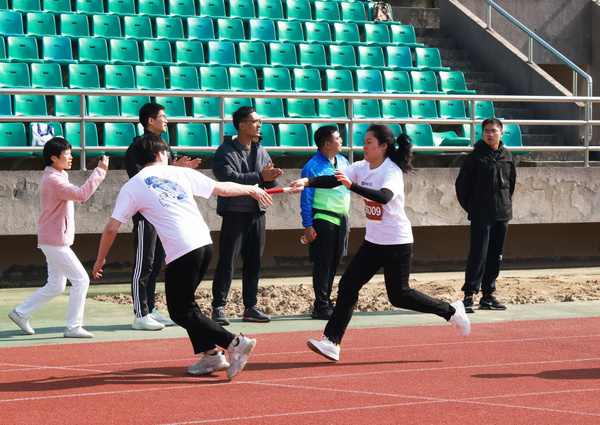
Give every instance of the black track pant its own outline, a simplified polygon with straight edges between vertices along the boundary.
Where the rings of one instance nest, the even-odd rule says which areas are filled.
[[[146,316],[155,306],[155,292],[157,276],[160,272],[165,256],[164,250],[153,225],[145,219],[139,214],[134,215],[134,257],[131,288],[135,316],[138,318]]]

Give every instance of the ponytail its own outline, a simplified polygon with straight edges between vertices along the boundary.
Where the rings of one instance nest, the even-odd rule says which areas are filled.
[[[398,138],[395,138],[392,131],[388,126],[381,124],[372,124],[367,128],[367,132],[372,132],[374,136],[378,141],[379,145],[386,143],[387,145],[385,156],[389,158],[405,173],[412,171],[413,167],[411,162],[412,158],[412,146],[410,138],[406,134],[402,133]],[[396,144],[398,144],[398,148],[396,148]]]

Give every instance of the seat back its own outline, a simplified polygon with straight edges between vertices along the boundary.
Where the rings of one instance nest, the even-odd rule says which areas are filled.
[[[327,63],[325,49],[323,45],[320,44],[302,43],[298,45],[299,51],[300,64],[304,66],[309,66],[321,68],[325,68],[328,66]]]
[[[2,77],[0,80],[0,88],[27,88],[31,87],[29,68],[26,63],[0,63],[0,74]]]
[[[56,23],[54,15],[50,13],[38,12],[30,12],[26,14],[27,26],[27,34],[34,36],[51,36],[56,35]]]
[[[145,39],[153,39],[151,20],[148,16],[141,16],[137,15],[135,16],[127,16],[123,17],[123,31],[124,37],[136,39],[140,40]]]
[[[158,96],[155,98],[155,102],[164,106],[169,117],[183,117],[187,116],[185,101],[185,98],[181,97],[174,97]]]
[[[284,19],[283,8],[281,0],[257,0],[258,17],[263,18],[273,19],[275,20],[280,19]]]
[[[302,25],[299,21],[289,20],[282,20],[277,22],[278,40],[283,41],[300,42],[304,41],[304,33]]]
[[[385,92],[400,93],[408,93],[412,92],[410,77],[407,71],[395,71],[385,70],[383,72],[385,87]]]
[[[164,70],[162,66],[148,66],[138,65],[135,69],[136,81],[136,85],[137,89],[156,90],[162,90],[166,89],[165,77]]]
[[[194,0],[169,0],[169,12],[171,16],[187,17],[191,17],[196,16],[196,8]]]
[[[256,67],[260,68],[267,65],[267,58],[266,49],[264,44],[259,42],[238,42],[239,55],[239,59],[240,65],[244,65]]]
[[[362,92],[383,92],[383,82],[381,72],[378,70],[370,70],[360,69],[356,71],[356,76],[355,80],[357,87],[357,91]]]
[[[204,52],[203,43],[199,41],[192,40],[186,41],[176,41],[175,46],[175,58],[176,62],[180,65],[194,65],[196,66],[204,64]]]
[[[333,92],[354,92],[354,83],[353,79],[352,72],[346,69],[342,69],[336,70],[329,69],[325,71],[325,75],[326,87],[328,91]]]
[[[46,103],[45,96],[41,95],[14,95],[14,115],[21,116],[36,116],[40,115],[43,116],[47,115],[47,108]]]
[[[312,20],[312,13],[310,4],[308,0],[286,0],[286,15],[287,19],[295,20],[306,21]]]
[[[108,149],[105,149],[113,155],[124,156],[125,154],[125,150],[117,151],[110,151],[110,147],[126,147],[130,145],[132,141],[136,136],[135,128],[133,123],[121,123],[104,123],[103,126],[104,146]]]
[[[281,118],[285,117],[283,104],[283,100],[280,98],[256,98],[254,102],[256,111],[260,116],[270,118]]]
[[[172,66],[169,68],[170,82],[170,88],[176,90],[199,90],[199,80],[198,75],[197,68],[192,66]]]
[[[287,106],[287,113],[288,117],[293,118],[313,118],[318,117],[316,112],[314,99],[302,98],[291,98],[286,100]]]
[[[47,63],[50,62],[54,63],[69,64],[74,64],[78,62],[73,59],[72,46],[71,41],[68,37],[56,36],[45,36],[42,39],[43,61]]]
[[[69,87],[76,89],[100,89],[100,84],[99,73],[97,65],[93,64],[71,64],[69,67]]]
[[[315,42],[328,43],[332,41],[330,26],[327,22],[307,21],[305,24],[305,33],[306,41]]]
[[[292,91],[291,82],[291,77],[288,68],[282,68],[264,67],[263,70],[263,89],[266,91]]]
[[[439,100],[439,117],[446,119],[467,119],[465,105],[464,101],[454,100]]]
[[[337,2],[325,1],[316,1],[313,3],[314,11],[314,19],[324,21],[339,21],[341,20],[339,8]]]
[[[150,96],[123,96],[120,98],[121,112],[121,116],[139,117],[139,112],[142,106],[150,102]]]
[[[38,53],[38,44],[36,39],[31,36],[9,36],[7,39],[7,56],[9,60],[14,61],[29,62],[27,63],[36,62],[41,62]]]
[[[271,65],[288,66],[293,67],[298,64],[297,59],[297,55],[295,47],[292,43],[269,43],[270,53],[270,57]]]
[[[256,14],[253,0],[229,0],[229,16],[233,17],[246,18],[255,18]]]
[[[63,88],[62,70],[59,64],[31,63],[31,86],[35,88]]]
[[[198,13],[202,16],[213,17],[225,17],[226,15],[225,9],[225,5],[223,0],[205,0],[198,3],[200,9]]]
[[[234,43],[230,41],[208,41],[208,63],[214,65],[222,65],[226,66],[237,65],[235,49]]]
[[[412,118],[423,119],[434,119],[438,118],[436,103],[434,100],[410,100],[410,109]]]
[[[249,24],[249,36],[250,40],[257,41],[273,41],[277,40],[275,29],[275,25],[272,20],[258,19],[250,19]]]
[[[111,65],[109,64],[104,66],[104,74],[105,82],[104,87],[107,89],[135,89],[135,80],[133,67],[129,65]]]
[[[78,39],[78,47],[79,63],[106,63],[109,61],[108,46],[106,40],[100,37],[82,37]]]
[[[10,122],[12,123],[0,123],[0,146],[7,147],[23,147],[28,145],[27,143],[25,127],[23,123]],[[32,155],[32,152],[1,152],[0,156],[11,157],[24,156],[28,156]]]
[[[226,91],[230,89],[228,75],[226,67],[212,66],[210,67],[199,67],[200,75],[200,86],[201,90],[207,90]]]
[[[118,16],[114,15],[102,14],[96,14],[92,16],[92,32],[95,37],[103,37],[109,39],[118,38],[122,37],[121,24]],[[96,0],[93,0],[93,2],[103,4],[100,2],[96,2]]]
[[[259,91],[258,83],[258,79],[257,74],[255,68],[247,67],[241,67],[239,68],[230,68],[229,72],[230,86],[230,90],[245,91]]]
[[[347,118],[347,110],[346,105],[344,99],[337,98],[335,99],[317,99],[318,115],[323,118]]]
[[[88,115],[97,117],[102,116],[120,116],[119,104],[117,96],[88,96],[87,101]]]
[[[369,23],[364,24],[365,38],[366,43],[380,43],[384,44],[386,43],[390,43],[390,36],[389,31],[387,25]]]
[[[382,47],[377,46],[357,46],[358,56],[358,62],[359,66],[363,66],[385,68],[385,60]]]
[[[246,39],[244,26],[242,19],[230,18],[219,18],[217,21],[218,38],[222,40],[235,40],[237,41]]]
[[[0,25],[0,35],[23,35],[24,31],[23,24],[23,19],[22,14],[16,11],[10,11],[2,10],[0,13],[0,23],[3,25]]]
[[[88,37],[90,34],[89,21],[87,16],[83,14],[75,13],[70,13],[66,14],[62,14],[60,17],[61,25],[61,35],[64,36],[76,38],[81,37]]]
[[[379,102],[377,99],[353,99],[353,116],[356,118],[380,118],[381,114]]]
[[[338,42],[357,44],[361,42],[359,30],[357,25],[353,22],[336,22],[333,24],[334,40]]]
[[[164,17],[157,17],[155,21],[156,23],[156,37],[160,39],[177,40],[184,39],[184,30],[182,20],[178,17]]]
[[[400,99],[381,99],[381,114],[382,118],[394,119],[403,118],[410,118],[408,103],[406,100]]]
[[[187,20],[188,35],[188,39],[195,40],[193,39],[202,40],[214,40],[215,36],[213,20],[208,17],[188,17]]]
[[[433,136],[433,132],[430,124],[425,123],[423,124],[405,124],[406,134],[411,138],[413,146],[435,146]]]

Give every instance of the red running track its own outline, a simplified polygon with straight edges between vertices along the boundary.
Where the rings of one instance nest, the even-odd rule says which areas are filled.
[[[590,318],[475,324],[471,336],[463,340],[451,326],[429,326],[359,329],[350,329],[345,337],[340,361],[335,363],[318,356],[306,347],[306,339],[319,337],[318,332],[299,332],[257,335],[258,344],[245,370],[233,381],[228,381],[224,371],[201,377],[187,375],[186,367],[194,361],[188,339],[175,339],[73,344],[8,348],[0,349],[0,423],[68,424],[192,424],[215,423],[288,424],[534,424],[600,424],[600,317]]]

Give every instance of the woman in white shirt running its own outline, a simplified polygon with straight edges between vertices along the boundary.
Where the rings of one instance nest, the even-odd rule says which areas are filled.
[[[391,304],[400,308],[437,315],[458,327],[463,336],[470,334],[470,324],[461,300],[450,304],[410,288],[409,283],[410,265],[413,247],[411,224],[404,211],[405,200],[403,174],[412,170],[411,159],[412,155],[410,139],[403,133],[396,139],[388,126],[373,123],[368,128],[364,141],[364,160],[356,162],[343,170],[336,170],[335,175],[300,179],[290,183],[292,187],[306,186],[324,188],[334,187],[342,184],[350,190],[362,196],[365,202],[366,230],[365,240],[347,268],[340,281],[336,306],[332,316],[327,324],[321,341],[310,339],[307,343],[310,349],[334,361],[339,360],[340,345],[346,329],[351,319],[361,288],[383,267],[386,290]]]

